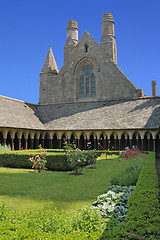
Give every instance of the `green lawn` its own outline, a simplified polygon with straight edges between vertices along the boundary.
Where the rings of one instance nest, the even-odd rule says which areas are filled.
[[[105,192],[106,186],[110,184],[110,179],[112,175],[117,173],[121,171],[126,168],[126,164],[119,163],[117,159],[109,159],[105,160],[103,159],[97,161],[97,165],[96,169],[91,169],[87,167],[83,169],[83,175],[76,176],[71,174],[70,172],[51,172],[49,171],[43,174],[37,174],[30,170],[24,169],[20,169],[0,168],[0,202],[4,201],[7,206],[13,209],[21,210],[25,210],[43,207],[48,204],[52,203],[54,208],[55,207],[58,209],[64,209],[74,213],[78,209],[91,202],[99,195]]]

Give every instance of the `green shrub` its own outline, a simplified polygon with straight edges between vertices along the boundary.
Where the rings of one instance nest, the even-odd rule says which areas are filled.
[[[12,151],[11,150],[11,146],[9,145],[10,146],[6,145],[1,145],[0,143],[0,152]]]
[[[128,165],[125,170],[117,175],[114,175],[111,179],[111,184],[114,185],[127,186],[131,186],[136,185],[136,183],[139,177],[139,175],[142,169],[142,167],[144,163],[145,158],[143,158],[143,155],[139,155],[141,156],[134,158],[129,159],[131,160],[126,160]],[[119,160],[120,163],[121,159],[121,157]]]
[[[121,224],[119,221],[111,220],[106,229],[102,235],[100,239],[127,239],[125,240],[132,239],[140,240],[153,239],[157,240],[160,239],[160,216],[159,195],[158,179],[155,164],[155,153],[150,152],[146,160],[141,172],[135,189],[132,194],[129,198],[128,203],[129,209],[125,224]]]
[[[0,165],[1,167],[20,168],[32,168],[32,165],[28,158],[30,158],[38,154],[39,152],[34,151],[30,150],[25,150],[27,151],[20,151],[6,152],[4,153],[0,152]],[[51,152],[49,153],[47,153],[46,158],[47,161],[46,165],[47,170],[66,171],[70,170],[70,168],[66,160],[65,154],[64,152],[60,153],[61,152],[57,153]]]
[[[76,215],[72,216],[63,211],[59,211],[49,206],[42,209],[28,212],[24,212],[13,211],[3,205],[2,205],[0,209],[0,217],[3,210],[3,216],[0,220],[0,225],[1,239],[38,239],[36,240],[43,239],[66,239],[70,240],[73,239],[86,239],[88,238],[98,240],[100,236],[105,228],[106,222],[101,216],[101,215],[94,211],[87,208],[79,211]]]

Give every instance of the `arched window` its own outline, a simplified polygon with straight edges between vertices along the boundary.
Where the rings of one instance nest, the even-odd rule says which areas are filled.
[[[84,77],[85,76],[81,75],[80,80],[80,97],[83,98],[84,98]]]
[[[96,80],[95,76],[93,72],[93,66],[91,65],[87,65],[83,66],[81,70],[82,73],[80,77],[80,98],[82,98],[95,97],[96,95]]]
[[[95,97],[95,76],[93,73],[91,76],[91,97]]]

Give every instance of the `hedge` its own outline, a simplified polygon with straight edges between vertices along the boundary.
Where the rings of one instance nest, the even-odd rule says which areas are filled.
[[[23,150],[25,151],[20,151],[6,152],[4,153],[0,152],[0,165],[1,167],[20,168],[31,168],[32,166],[29,160],[30,157],[34,156],[39,153],[39,151],[35,152],[37,151],[27,150],[28,151]],[[58,152],[48,152],[46,156],[47,162],[46,166],[48,170],[62,171],[66,171],[70,170],[70,168],[66,160],[65,154],[63,151],[62,153]]]
[[[135,189],[130,197],[128,201],[129,209],[125,224],[122,224],[112,219],[110,223],[107,227],[100,239],[116,239],[114,240],[124,239],[128,240],[129,239],[143,240],[144,239],[160,239],[160,213],[159,194],[159,190],[157,173],[155,163],[155,153],[150,152],[143,167],[138,180],[137,185]]]

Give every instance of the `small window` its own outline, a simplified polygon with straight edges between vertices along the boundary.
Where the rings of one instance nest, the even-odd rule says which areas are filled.
[[[88,52],[88,46],[89,45],[85,44],[85,52]]]

